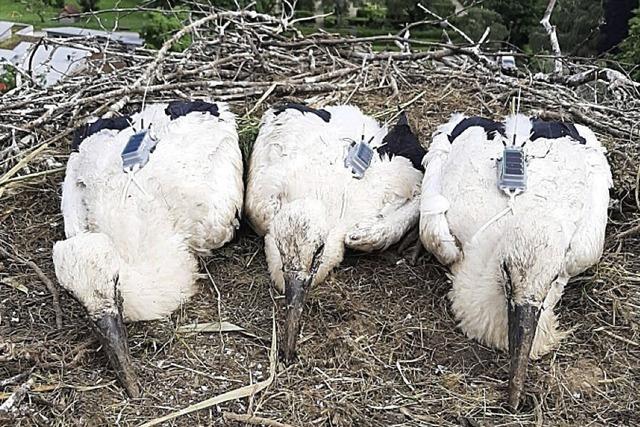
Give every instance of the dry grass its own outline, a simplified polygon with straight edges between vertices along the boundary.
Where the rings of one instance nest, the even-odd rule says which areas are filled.
[[[599,265],[574,281],[566,292],[559,307],[562,328],[573,330],[558,349],[530,366],[527,402],[519,414],[510,413],[504,406],[508,368],[507,355],[469,340],[457,329],[446,297],[449,287],[443,267],[426,254],[412,267],[392,251],[368,255],[351,253],[325,284],[312,290],[305,311],[299,362],[289,367],[279,366],[275,383],[266,391],[249,400],[236,401],[177,419],[167,425],[235,425],[223,421],[221,411],[246,412],[297,426],[484,425],[632,425],[640,420],[640,404],[636,385],[640,378],[640,318],[638,236],[622,241],[613,237],[638,221],[639,215],[634,196],[638,154],[626,152],[625,143],[605,134],[600,137],[613,150],[611,157],[616,183],[605,257]],[[55,314],[45,286],[28,267],[3,260],[0,265],[0,356],[0,379],[32,369],[36,383],[13,425],[136,425],[234,388],[267,378],[273,303],[281,310],[280,300],[270,289],[262,242],[245,225],[234,242],[204,260],[221,294],[221,320],[218,315],[216,290],[208,279],[200,281],[201,292],[166,321],[129,325],[131,352],[145,392],[141,399],[128,399],[118,385],[78,303],[63,292],[64,329],[56,331]],[[50,255],[53,242],[64,237],[59,206],[61,172],[25,181],[6,192],[0,203],[0,237],[24,257],[34,260],[51,278],[55,278]],[[487,114],[486,105],[496,114],[505,112],[505,104],[489,98],[479,104],[473,87],[435,75],[401,96],[404,101],[424,89],[428,93],[409,109],[410,118],[426,145],[433,129],[453,111]],[[181,324],[225,320],[242,326],[262,340],[238,334],[175,334]],[[352,102],[373,113],[396,103],[384,92],[374,95],[356,94]],[[47,153],[64,163],[68,150],[62,141]],[[233,104],[238,114],[251,108],[251,104]],[[27,287],[28,295],[14,287],[19,285]]]

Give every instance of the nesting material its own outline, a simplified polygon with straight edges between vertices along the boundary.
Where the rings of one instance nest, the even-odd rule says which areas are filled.
[[[31,84],[3,96],[0,106],[0,244],[36,264],[52,279],[51,244],[63,236],[58,196],[74,128],[112,110],[114,116],[139,110],[143,102],[209,97],[229,101],[239,120],[244,152],[253,141],[262,110],[277,103],[308,101],[319,105],[349,101],[370,113],[384,111],[379,120],[389,120],[405,102],[409,118],[425,146],[432,132],[455,111],[498,119],[508,113],[509,98],[522,91],[521,111],[589,125],[608,149],[614,180],[605,254],[597,267],[571,281],[562,299],[562,323],[573,330],[557,351],[530,366],[528,385],[533,395],[518,414],[504,409],[508,356],[467,339],[455,325],[446,296],[450,288],[443,268],[426,256],[413,268],[392,252],[371,255],[349,254],[324,287],[311,291],[301,339],[301,363],[276,371],[272,386],[251,398],[230,401],[175,419],[176,425],[206,425],[221,421],[221,411],[255,415],[293,425],[494,425],[498,424],[585,425],[594,422],[628,425],[640,417],[637,384],[639,352],[640,296],[638,291],[640,240],[638,232],[622,235],[640,223],[639,172],[640,101],[634,89],[593,79],[607,73],[591,72],[585,84],[574,86],[497,74],[469,55],[433,45],[433,51],[374,51],[368,41],[324,34],[302,37],[292,32],[277,33],[282,21],[230,15],[205,22],[193,35],[194,45],[184,53],[139,50],[133,55],[112,44],[106,47],[110,61],[127,61],[127,68],[94,72],[76,76],[46,90]],[[142,424],[251,383],[256,385],[270,378],[269,341],[238,334],[175,334],[176,326],[227,320],[262,338],[271,336],[273,306],[281,301],[271,293],[261,240],[245,226],[238,240],[205,260],[214,281],[200,280],[203,291],[168,320],[130,326],[128,341],[146,393],[142,398],[123,403],[123,390],[112,383],[114,376],[86,327],[86,319],[80,306],[64,292],[60,294],[64,328],[56,331],[54,306],[46,286],[26,263],[0,258],[0,378],[12,377],[33,367],[39,391],[22,400],[17,412],[23,424],[42,423],[45,418],[63,424]],[[580,361],[601,370],[592,382],[591,394],[572,386],[568,371]],[[26,283],[28,295],[4,284],[17,278]],[[6,385],[0,391],[12,395],[17,385]],[[216,289],[220,292],[221,319],[218,314]],[[89,49],[105,49],[104,45],[88,44]]]

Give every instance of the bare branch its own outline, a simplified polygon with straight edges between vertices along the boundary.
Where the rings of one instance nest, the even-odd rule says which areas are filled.
[[[544,28],[548,35],[550,40],[552,50],[556,58],[554,62],[554,73],[558,75],[562,74],[563,68],[561,55],[561,51],[559,43],[556,32],[556,26],[550,24],[550,19],[557,0],[549,0],[546,10],[542,19],[540,22]]]

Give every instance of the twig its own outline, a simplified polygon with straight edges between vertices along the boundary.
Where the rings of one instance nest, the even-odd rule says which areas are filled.
[[[274,420],[258,416],[247,414],[239,414],[228,412],[223,412],[223,419],[226,421],[233,421],[242,422],[247,424],[260,425],[270,427],[294,427],[293,425],[279,422]]]
[[[6,257],[13,260],[24,264],[31,268],[36,273],[40,279],[46,286],[52,297],[52,301],[55,314],[55,319],[58,330],[62,329],[63,324],[62,321],[62,311],[60,307],[59,293],[57,288],[53,283],[36,263],[21,256],[16,254],[12,254],[2,247],[0,247],[0,254],[2,254]]]
[[[101,9],[93,11],[86,12],[82,12],[71,14],[67,14],[63,16],[52,17],[51,20],[58,21],[62,19],[73,18],[82,18],[95,17],[100,14],[113,13],[117,14],[120,13],[124,13],[129,14],[139,12],[149,12],[158,13],[166,15],[171,15],[176,13],[171,10],[162,9],[158,8],[152,8],[137,6],[138,7],[126,8],[121,8]]]
[[[249,117],[273,92],[276,88],[278,82],[274,82],[264,93],[258,100],[254,105],[243,117],[245,119]]]
[[[637,342],[618,335],[605,329],[605,327],[602,327],[595,329],[594,332],[603,332],[611,337],[627,344],[631,345],[635,347],[640,347],[640,343]]]
[[[0,420],[5,419],[11,419],[12,417],[11,412],[17,409],[16,408],[21,402],[34,384],[34,381],[31,377],[27,382],[23,384],[15,390],[11,396],[0,406]]]
[[[171,413],[162,417],[156,418],[140,426],[141,427],[148,427],[160,424],[187,414],[211,407],[228,401],[248,397],[254,395],[259,392],[264,390],[271,385],[274,380],[276,375],[277,357],[277,345],[275,319],[275,311],[272,320],[272,338],[271,347],[269,355],[270,363],[270,376],[265,380],[255,384],[249,385],[233,390],[224,393],[214,397],[190,406],[181,410]]]
[[[53,174],[64,171],[67,167],[60,167],[52,169],[36,172],[31,174],[18,176],[19,177],[14,177],[3,181],[3,185],[7,185],[9,184],[27,180],[34,178],[48,175]]]
[[[195,21],[179,30],[170,38],[166,41],[158,51],[154,60],[147,67],[144,73],[131,85],[123,98],[111,106],[110,111],[107,117],[119,111],[123,106],[127,104],[130,98],[128,93],[132,90],[137,89],[144,83],[148,85],[153,82],[154,77],[159,70],[158,68],[173,45],[184,36],[194,31],[208,22],[223,18],[237,18],[248,17],[255,18],[260,17],[269,22],[278,21],[270,15],[261,14],[251,11],[238,11],[236,12],[227,12],[213,13],[200,19]]]
[[[5,387],[9,385],[15,384],[30,376],[33,371],[33,368],[29,370],[13,376],[0,381],[0,387]]]
[[[215,292],[216,292],[218,321],[222,322],[222,305],[221,294],[209,270],[205,261],[200,257],[200,261],[204,268],[211,284]],[[219,330],[219,336],[221,344],[222,350],[223,352],[225,346],[222,327],[220,327]],[[220,326],[223,324],[220,322]]]
[[[457,33],[464,38],[467,42],[471,44],[475,44],[474,40],[469,37],[468,35],[452,24],[446,19],[433,12],[420,3],[416,5],[425,12],[430,15],[434,17]]]
[[[637,224],[629,229],[622,232],[621,232],[615,236],[617,240],[618,239],[623,239],[637,234],[640,233],[640,224]]]

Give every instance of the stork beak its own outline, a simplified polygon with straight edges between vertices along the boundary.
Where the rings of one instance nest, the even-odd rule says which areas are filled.
[[[510,362],[510,376],[508,393],[509,397],[508,401],[510,406],[515,410],[519,405],[525,382],[530,353],[537,328],[538,321],[540,313],[540,308],[533,304],[526,303],[521,305],[517,305],[509,300],[508,313],[508,331]]]
[[[302,278],[296,273],[290,273],[285,275],[285,295],[287,307],[284,335],[284,341],[282,345],[283,351],[283,356],[285,363],[289,364],[293,362],[296,354],[297,339],[300,331],[300,326],[304,300],[306,292],[306,288],[311,281],[310,278]]]
[[[114,370],[118,379],[124,387],[128,395],[133,398],[141,396],[137,376],[133,368],[130,357],[127,339],[127,334],[121,313],[118,309],[118,313],[107,313],[103,315],[95,321],[95,330]]]

